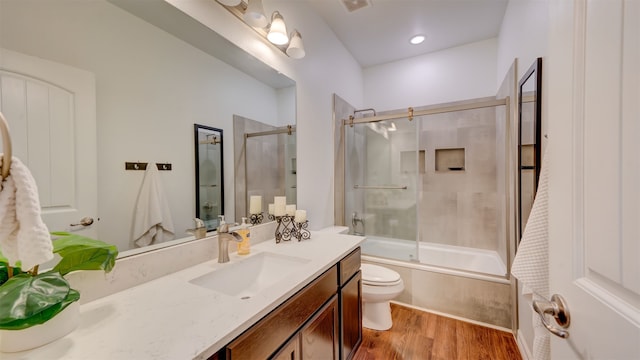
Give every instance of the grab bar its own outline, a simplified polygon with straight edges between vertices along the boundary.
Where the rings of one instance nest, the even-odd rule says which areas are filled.
[[[408,186],[395,185],[391,185],[387,186],[383,185],[376,186],[368,185],[354,185],[354,189],[385,189],[387,190],[391,189],[406,190]]]

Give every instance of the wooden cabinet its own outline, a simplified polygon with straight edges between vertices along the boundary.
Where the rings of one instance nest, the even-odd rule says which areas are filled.
[[[231,342],[211,359],[244,360],[274,359],[279,360],[341,360],[350,359],[361,342],[362,328],[360,275],[360,252],[359,248],[348,255]]]
[[[341,336],[341,342],[342,346],[341,357],[342,360],[351,360],[362,340],[362,312],[361,273],[359,270],[340,290]]]
[[[226,360],[247,360],[266,359],[271,356],[317,312],[337,291],[337,268],[335,265],[262,319],[251,328],[243,333],[226,347]]]
[[[340,360],[350,360],[354,355],[362,340],[362,311],[361,274],[360,270],[361,258],[360,248],[358,248],[344,258],[339,263],[340,273],[339,296],[340,326],[340,341],[341,347]]]
[[[297,334],[290,340],[281,349],[277,354],[272,357],[273,360],[301,360],[300,340],[300,336],[301,335]]]
[[[334,295],[330,301],[315,315],[301,331],[301,337],[302,359],[307,360],[312,360],[339,359],[339,323],[338,296]]]

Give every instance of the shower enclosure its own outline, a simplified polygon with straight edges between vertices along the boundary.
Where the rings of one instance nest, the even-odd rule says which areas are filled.
[[[508,248],[507,241],[507,162],[505,156],[507,148],[507,103],[505,99],[485,98],[387,113],[381,115],[346,119],[344,126],[344,224],[349,226],[352,233],[366,235],[367,241],[361,246],[364,254],[439,268],[505,278],[507,271]]]

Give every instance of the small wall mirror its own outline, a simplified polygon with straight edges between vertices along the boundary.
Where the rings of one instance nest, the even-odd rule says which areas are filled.
[[[518,90],[519,104],[518,158],[518,177],[519,211],[518,238],[521,239],[526,224],[530,214],[537,188],[541,164],[541,106],[542,58],[538,58],[530,67],[519,82]]]
[[[224,215],[223,162],[223,149],[222,145],[223,137],[223,130],[203,125],[194,124],[195,153],[196,205],[196,217],[203,220],[208,230],[215,230],[219,224],[219,215]]]

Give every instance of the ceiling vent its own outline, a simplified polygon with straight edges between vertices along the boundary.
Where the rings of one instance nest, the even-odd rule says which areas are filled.
[[[361,9],[366,8],[371,6],[371,0],[340,0],[341,2],[344,6],[346,10],[350,13]]]

